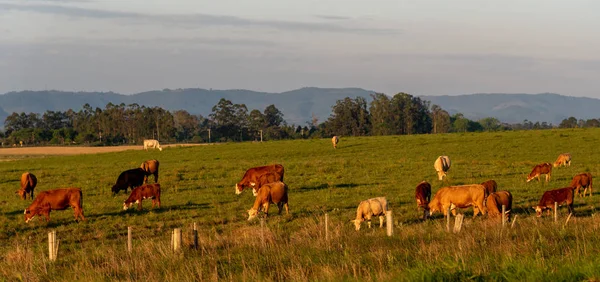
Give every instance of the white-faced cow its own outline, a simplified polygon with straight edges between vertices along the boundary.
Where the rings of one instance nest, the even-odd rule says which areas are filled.
[[[80,218],[81,220],[85,220],[83,213],[82,192],[80,188],[65,188],[61,189],[51,190],[41,192],[37,195],[31,205],[24,211],[25,221],[27,223],[33,219],[37,215],[44,215],[49,222],[50,218],[49,214],[51,210],[66,210],[69,206],[73,208],[76,222]]]
[[[446,178],[446,174],[449,169],[451,165],[451,162],[448,156],[439,156],[434,163],[434,167],[438,175],[438,179],[442,181],[445,176]]]
[[[158,148],[160,152],[162,149],[160,145],[158,140],[152,139],[145,139],[143,142],[143,149],[147,151],[149,147],[150,148]]]
[[[379,217],[380,225],[382,229],[385,216],[387,211],[389,210],[387,201],[385,197],[376,197],[378,198],[373,198],[360,202],[358,206],[355,219],[350,221],[354,223],[356,231],[360,231],[361,223],[366,220],[369,228],[371,228],[371,220],[373,216]],[[387,224],[392,224],[388,222]]]
[[[249,168],[245,173],[241,181],[235,184],[235,190],[237,195],[241,194],[245,188],[251,187],[252,188],[256,188],[260,177],[264,174],[269,173],[273,173],[279,176],[275,181],[283,181],[284,177],[284,171],[285,173],[284,167],[280,164],[271,165]]]
[[[142,201],[145,199],[152,199],[152,209],[156,205],[159,209],[161,204],[160,197],[161,188],[160,190],[160,184],[155,183],[153,184],[149,184],[143,185],[132,190],[130,196],[124,201],[123,206],[123,210],[126,210],[131,207],[134,203],[138,203],[138,210],[142,210]]]
[[[34,197],[34,188],[36,187],[37,183],[37,178],[32,174],[28,172],[26,172],[22,174],[20,182],[20,189],[15,193],[18,194],[24,201],[27,197],[27,194],[30,194],[30,198],[33,199]]]
[[[574,212],[573,204],[574,196],[574,187],[567,187],[558,189],[545,191],[537,206],[533,207],[535,209],[537,217],[541,217],[544,210],[547,210],[547,214],[550,215],[550,210],[554,208],[554,204],[556,203],[560,206],[566,204],[570,213]]]

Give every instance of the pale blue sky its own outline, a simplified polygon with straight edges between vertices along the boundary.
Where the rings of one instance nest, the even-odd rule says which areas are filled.
[[[84,91],[110,91],[128,93],[167,88],[204,88],[225,89],[242,88],[260,91],[279,92],[306,86],[329,87],[358,87],[388,93],[406,92],[417,95],[450,95],[476,93],[530,93],[551,92],[574,96],[600,97],[600,1],[446,1],[438,1],[270,0],[236,1],[94,0],[0,0],[0,92],[50,89]]]

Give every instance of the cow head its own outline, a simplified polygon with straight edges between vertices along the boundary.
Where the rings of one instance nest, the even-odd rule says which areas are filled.
[[[437,171],[438,177],[438,178],[440,181],[443,180],[444,177],[446,177],[446,172],[444,171]]]
[[[14,193],[18,195],[24,200],[26,199],[26,192],[23,190],[18,190]]]
[[[542,215],[542,212],[546,209],[548,208],[541,206],[534,206],[536,207],[532,207],[536,212],[536,216],[539,217],[543,216]]]
[[[358,231],[360,230],[361,224],[364,220],[365,219],[361,218],[359,219],[351,220],[351,221],[354,225],[355,226],[355,230]]]
[[[113,185],[111,189],[113,196],[115,196],[119,191],[120,190],[117,185]]]
[[[162,148],[161,147],[157,148],[160,150],[158,151],[162,151]]]
[[[27,223],[31,221],[35,216],[36,214],[31,212],[28,208],[24,210],[24,214],[25,222]]]
[[[258,214],[258,210],[256,210],[252,208],[247,211],[249,216],[248,219],[248,221],[250,221],[255,218],[256,218]]]
[[[235,187],[235,191],[237,195],[241,194],[244,188],[244,186],[238,183],[236,183]]]

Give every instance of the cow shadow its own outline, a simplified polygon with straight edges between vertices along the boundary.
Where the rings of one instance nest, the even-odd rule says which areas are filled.
[[[118,214],[143,214],[154,213],[161,214],[166,212],[175,211],[197,210],[200,209],[210,209],[210,203],[202,203],[198,204],[194,203],[188,203],[184,205],[166,206],[161,206],[160,208],[154,207],[156,208],[151,208],[151,203],[147,207],[143,207],[142,210],[138,210],[136,205],[132,205],[132,207],[127,210],[119,212]]]

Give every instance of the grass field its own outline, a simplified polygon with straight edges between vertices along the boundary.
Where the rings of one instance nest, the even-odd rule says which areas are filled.
[[[550,217],[536,218],[531,206],[536,204],[544,191],[567,186],[574,175],[585,171],[599,176],[600,129],[577,129],[488,133],[342,138],[336,151],[328,139],[224,144],[214,146],[174,147],[146,152],[138,150],[90,155],[60,156],[34,156],[0,163],[0,279],[10,281],[179,281],[212,280],[251,281],[262,280],[293,281],[320,280],[458,280],[561,281],[600,280],[600,223],[596,214],[599,196],[576,200],[574,217],[565,226],[566,208],[561,208],[558,225]],[[471,219],[472,209],[464,210],[467,215],[462,231],[457,234],[446,233],[445,220],[438,214],[426,222],[420,221],[414,198],[414,188],[422,179],[431,182],[434,193],[443,186],[484,182],[489,179],[497,180],[499,190],[508,190],[514,195],[513,216],[518,215],[514,228],[502,228],[498,222],[482,217]],[[285,166],[285,181],[290,187],[290,215],[277,215],[277,207],[272,206],[263,231],[259,221],[247,222],[247,211],[255,201],[250,190],[235,196],[234,187],[247,168],[279,162]],[[39,218],[25,225],[22,211],[32,202],[20,200],[14,193],[18,188],[20,175],[28,170],[38,177],[36,192],[62,187],[82,187],[86,222],[75,223],[72,209],[52,212],[49,224]],[[141,162],[153,158],[159,159],[162,208],[150,210],[150,200],[145,201],[143,210],[122,211],[122,203],[128,195],[111,196],[110,188],[121,171],[139,166]],[[384,229],[365,227],[357,233],[351,221],[360,200],[385,195],[394,213],[394,236],[387,237]],[[570,167],[554,168],[549,184],[524,181],[534,164],[554,161],[559,153],[570,152],[574,158]],[[200,248],[196,250],[186,247],[181,254],[173,254],[169,247],[172,228],[183,228],[185,246],[191,244],[191,224],[198,223]],[[432,162],[442,153],[451,157],[452,166],[444,183],[438,181]],[[55,229],[60,242],[59,259],[53,263],[48,261],[47,233]],[[128,226],[133,226],[133,254],[128,254],[126,244]],[[324,213],[330,217],[330,240],[325,239]]]

